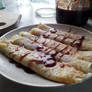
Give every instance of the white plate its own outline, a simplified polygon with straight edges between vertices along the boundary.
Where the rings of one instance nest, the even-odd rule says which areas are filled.
[[[25,72],[21,69],[16,67],[15,65],[10,63],[8,58],[4,56],[4,55],[0,53],[0,73],[7,78],[13,81],[23,84],[31,86],[44,87],[54,87],[61,86],[65,85],[61,83],[57,83],[43,78],[38,75],[34,74],[29,74]],[[58,29],[62,29],[64,31],[68,31],[70,27],[72,28],[72,32],[77,34],[90,35],[91,35],[91,33],[84,29],[72,26],[60,24],[48,24],[51,26]],[[9,32],[2,36],[1,38],[5,36],[8,38],[9,38],[13,35],[18,33],[22,31],[28,31],[33,27],[35,27],[35,25],[30,25],[32,26],[29,26],[21,28],[16,29]]]

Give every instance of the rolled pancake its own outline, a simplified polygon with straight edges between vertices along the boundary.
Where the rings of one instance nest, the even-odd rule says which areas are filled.
[[[68,45],[66,45],[56,41],[49,39],[41,37],[43,36],[38,37],[33,35],[28,32],[20,32],[19,35],[23,37],[26,37],[31,40],[35,42],[43,45],[51,49],[53,49],[57,51],[58,52],[60,52],[64,54],[68,54],[72,55],[76,54],[77,50],[77,49],[72,47]]]
[[[66,32],[61,29],[61,30],[53,28],[47,25],[43,24],[38,24],[37,28],[38,28],[44,31],[51,31],[49,30],[55,31],[53,32],[62,36],[66,36],[66,35],[70,38],[76,40],[76,39],[80,39],[82,35],[76,34],[71,33],[72,27],[69,27],[68,32]],[[91,36],[87,36],[86,35],[85,40],[89,40],[87,41],[92,40],[92,37]]]
[[[88,73],[88,72],[92,72],[92,62],[86,61],[85,60],[81,60],[76,58],[76,55],[73,54],[73,55],[71,55],[71,51],[69,52],[70,53],[69,55],[66,54],[63,52],[64,55],[62,56],[61,57],[59,56],[60,57],[60,62],[64,61],[63,62],[69,63],[69,64],[73,65],[76,68],[83,71],[84,72]],[[34,36],[28,33],[28,32],[22,32],[20,33],[21,36],[25,37],[35,42],[35,36]],[[62,53],[61,50],[62,48],[64,48],[64,47],[62,47],[62,45],[57,49],[54,47],[54,48],[50,48],[49,41],[48,44],[46,44],[47,47],[49,47],[50,49],[53,49],[56,50],[57,52]],[[44,38],[38,38],[38,40],[36,40],[37,43],[42,44],[43,42],[41,42],[42,41],[42,39],[44,39]],[[54,42],[54,46],[55,46],[55,42]],[[51,45],[53,47],[53,45]],[[51,41],[50,42],[51,43]],[[16,37],[15,38],[16,38]],[[37,39],[37,38],[36,38]],[[45,39],[46,40],[46,39]],[[25,44],[25,43],[24,44]],[[57,58],[58,58],[58,57]]]
[[[44,46],[41,44],[35,42],[25,37],[23,37],[19,35],[15,35],[13,36],[12,36],[10,40],[12,44],[19,45],[19,46],[23,46],[28,49],[31,50],[35,51],[34,50],[40,51],[46,54],[48,54],[52,56],[56,59],[58,60],[56,61],[60,60],[62,63],[62,59],[59,57],[63,54],[61,53],[58,52],[58,53],[54,50]],[[57,55],[54,55],[55,54]]]
[[[92,51],[79,51],[76,57],[82,60],[86,60],[90,62],[92,62]]]
[[[46,67],[44,63],[39,61],[41,60],[39,59],[40,57],[38,53],[36,52],[34,52],[30,50],[28,50],[22,47],[20,47],[16,45],[11,44],[8,40],[4,39],[3,39],[1,40],[0,41],[0,52],[1,52],[10,58],[11,58],[17,62],[20,63],[25,66],[31,69],[37,73],[38,74],[46,78],[54,81],[68,84],[75,83],[83,81],[86,77],[86,76],[87,75],[82,72],[77,70],[73,67],[62,63],[62,64],[58,62],[56,62],[56,64],[52,67]]]
[[[31,34],[39,36],[43,36],[43,37],[47,38],[58,41],[65,44],[72,45],[70,46],[75,47],[81,50],[92,50],[92,41],[90,40],[85,40],[85,37],[84,36],[80,36],[82,37],[76,40],[72,39],[71,40],[68,36],[68,35],[63,36],[55,33],[51,33],[50,31],[45,31],[38,28],[32,28],[30,32]]]

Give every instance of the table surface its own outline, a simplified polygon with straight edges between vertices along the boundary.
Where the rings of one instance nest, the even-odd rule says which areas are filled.
[[[32,3],[31,4],[31,0],[3,0],[6,8],[3,10],[5,11],[17,13],[22,15],[22,17],[19,25],[17,26],[20,27],[30,25],[41,23],[54,23],[55,25],[56,21],[55,18],[38,18],[40,17],[36,16],[35,11],[37,7],[35,7],[36,5]],[[6,91],[10,92],[14,91],[12,92],[29,92],[29,91],[33,92],[37,91],[42,92],[42,91],[47,92],[51,92],[51,91],[55,92],[59,91],[57,92],[62,92],[60,91],[65,92],[92,92],[92,86],[91,88],[92,82],[92,78],[87,81],[86,81],[82,84],[75,86],[76,85],[72,86],[65,87],[61,88],[63,87],[53,88],[43,88],[31,87],[22,85],[11,81],[7,79],[1,75],[0,76],[0,92],[6,92]],[[92,23],[91,18],[88,22],[88,24],[84,27],[90,30],[91,32],[92,28]]]

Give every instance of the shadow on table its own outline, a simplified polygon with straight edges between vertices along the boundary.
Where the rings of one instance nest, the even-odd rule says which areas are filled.
[[[32,87],[19,84],[11,81],[1,76],[0,77],[0,90],[2,90],[2,92],[8,92],[6,91],[11,92],[92,92],[92,86],[91,88],[92,82],[92,78],[88,80],[81,84],[71,86],[63,87],[50,88],[46,88]]]

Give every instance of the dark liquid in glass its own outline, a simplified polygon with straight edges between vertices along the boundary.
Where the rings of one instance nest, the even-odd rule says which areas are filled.
[[[91,4],[90,2],[90,8],[89,17],[91,17],[92,19],[92,0],[90,0]]]
[[[89,10],[88,9],[80,10],[76,11],[78,10],[65,10],[58,8],[56,8],[56,19],[57,23],[69,24],[79,26],[83,26],[87,23],[89,15]]]

